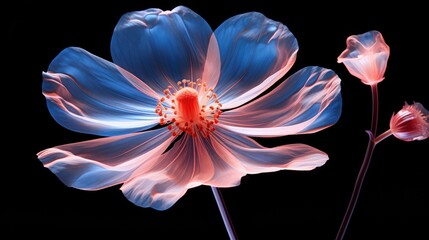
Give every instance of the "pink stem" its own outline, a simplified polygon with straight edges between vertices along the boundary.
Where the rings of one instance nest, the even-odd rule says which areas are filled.
[[[369,136],[369,141],[364,159],[358,175],[355,184],[350,201],[349,202],[347,209],[341,224],[340,228],[336,237],[336,240],[342,240],[346,231],[358,199],[363,182],[370,163],[373,151],[375,146],[374,137],[371,132],[367,131],[367,132]]]
[[[377,84],[373,84],[372,86],[371,84],[372,98],[372,116],[371,129],[371,133],[374,135],[372,136],[376,136],[378,121],[378,91]]]
[[[214,196],[220,212],[225,226],[229,236],[230,240],[234,240],[238,239],[235,231],[233,227],[232,222],[226,209],[224,201],[220,192],[216,187],[211,187],[212,191]]]
[[[344,236],[351,218],[359,196],[367,170],[368,170],[373,152],[376,145],[375,137],[377,129],[378,121],[378,93],[377,84],[373,84],[375,85],[371,85],[372,95],[372,112],[371,131],[367,131],[369,136],[369,140],[365,156],[359,172],[357,177],[350,201],[349,202],[347,209],[336,237],[336,240],[342,240]]]
[[[392,135],[392,133],[390,129],[388,129],[388,130],[381,134],[375,138],[375,144],[377,144],[386,138]]]

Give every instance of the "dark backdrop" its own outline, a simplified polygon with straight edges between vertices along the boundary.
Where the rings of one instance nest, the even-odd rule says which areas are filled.
[[[35,158],[38,151],[57,145],[91,139],[95,137],[68,131],[57,124],[48,113],[41,89],[41,72],[46,70],[51,60],[66,47],[77,46],[110,61],[110,40],[112,32],[121,15],[127,12],[155,7],[167,10],[179,5],[185,5],[200,14],[214,29],[230,16],[250,11],[257,11],[288,26],[296,37],[300,47],[296,63],[286,76],[308,65],[316,65],[332,69],[342,78],[343,112],[338,124],[316,134],[261,140],[262,145],[271,146],[299,142],[309,144],[328,153],[331,158],[325,165],[310,172],[283,171],[244,177],[240,186],[221,190],[240,239],[334,239],[347,205],[367,144],[366,130],[370,126],[371,108],[370,88],[348,73],[344,66],[336,62],[338,55],[345,49],[347,36],[373,30],[379,30],[392,49],[385,80],[379,84],[380,102],[379,132],[386,130],[392,113],[398,111],[405,102],[417,101],[429,107],[427,88],[427,41],[423,35],[426,30],[427,14],[423,12],[424,7],[415,5],[378,5],[372,2],[352,2],[345,4],[312,3],[301,1],[291,3],[266,0],[253,3],[242,1],[170,1],[166,2],[146,1],[86,1],[15,1],[13,7],[1,7],[6,18],[2,27],[7,44],[3,45],[3,60],[6,64],[3,93],[3,118],[6,122],[3,136],[2,199],[1,225],[16,234],[29,233],[37,237],[54,236],[61,239],[71,234],[84,237],[86,231],[96,234],[118,234],[134,236],[140,239],[227,239],[227,235],[210,189],[207,185],[191,189],[170,210],[160,211],[136,207],[124,197],[117,186],[100,191],[88,192],[66,187]],[[377,146],[346,239],[387,239],[393,236],[409,239],[428,237],[427,230],[422,226],[428,218],[428,179],[427,168],[429,140],[407,143],[391,137]]]

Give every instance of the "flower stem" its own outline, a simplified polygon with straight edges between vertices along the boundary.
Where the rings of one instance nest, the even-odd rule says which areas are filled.
[[[372,86],[371,84],[372,98],[372,114],[371,129],[371,133],[374,135],[372,136],[376,136],[378,121],[378,91],[377,84],[373,84]]]
[[[388,130],[381,134],[375,138],[375,144],[377,144],[386,138],[392,135],[392,133],[390,129],[388,129]]]
[[[232,222],[227,211],[224,201],[220,192],[216,187],[211,187],[212,191],[216,201],[218,207],[222,217],[224,224],[229,236],[230,240],[234,240],[238,239],[235,231],[233,227]]]
[[[372,111],[371,130],[367,132],[369,136],[369,140],[367,148],[364,159],[357,177],[351,198],[348,205],[346,212],[344,216],[339,230],[336,237],[336,240],[342,240],[344,236],[356,205],[365,176],[370,164],[372,154],[377,143],[385,138],[385,137],[376,142],[375,137],[377,131],[378,119],[378,91],[377,84],[371,85],[372,99]]]
[[[370,163],[373,151],[375,146],[374,137],[371,132],[367,131],[369,135],[369,141],[364,159],[358,175],[355,184],[350,201],[349,202],[347,209],[336,237],[336,240],[342,240],[346,231],[358,199],[363,182],[366,173]]]

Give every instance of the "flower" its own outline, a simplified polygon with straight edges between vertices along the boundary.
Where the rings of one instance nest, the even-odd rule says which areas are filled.
[[[371,85],[379,83],[384,79],[384,75],[390,53],[390,48],[385,42],[383,37],[379,31],[370,31],[359,35],[353,35],[347,38],[347,47],[338,58],[338,63],[344,63],[350,73],[361,80],[364,84]]]
[[[268,94],[253,100],[275,83],[293,66],[298,48],[297,41],[287,27],[256,12],[246,13],[229,18],[213,32],[205,20],[188,8],[180,6],[172,10],[150,9],[128,13],[122,16],[114,31],[111,43],[113,63],[100,58],[80,48],[73,47],[63,50],[51,63],[47,72],[43,72],[43,90],[50,113],[59,124],[73,131],[106,137],[88,141],[63,145],[47,149],[38,153],[38,158],[67,186],[87,190],[96,190],[120,184],[121,190],[130,201],[139,206],[163,210],[172,206],[188,189],[201,185],[220,187],[238,186],[243,175],[288,169],[295,170],[310,170],[322,165],[328,160],[328,156],[323,152],[305,144],[293,144],[267,148],[253,140],[248,136],[265,137],[312,133],[334,124],[339,118],[341,111],[340,79],[333,71],[319,67],[306,67],[289,77]]]
[[[402,109],[397,113],[392,116],[390,122],[390,130],[395,137],[401,140],[408,141],[423,140],[429,137],[429,111],[424,108],[422,104],[416,103],[409,105],[406,102]]]

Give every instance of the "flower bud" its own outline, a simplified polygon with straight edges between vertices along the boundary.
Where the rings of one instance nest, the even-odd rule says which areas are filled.
[[[347,38],[347,47],[338,58],[338,63],[343,63],[351,74],[361,80],[364,84],[371,85],[379,83],[383,80],[390,52],[390,48],[385,42],[380,32],[376,31],[371,31],[358,35],[353,35]]]
[[[393,135],[397,138],[406,141],[423,140],[429,137],[429,112],[424,108],[422,104],[416,103],[409,105],[405,103],[404,107],[397,113],[393,115],[390,121],[390,129]]]

